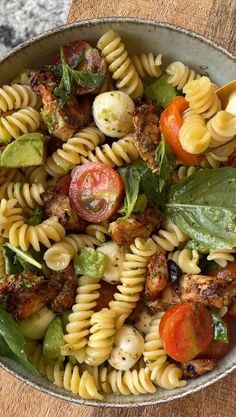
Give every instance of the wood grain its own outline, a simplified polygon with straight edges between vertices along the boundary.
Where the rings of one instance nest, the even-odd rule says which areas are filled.
[[[206,389],[195,394],[168,404],[156,406],[126,410],[122,409],[111,409],[83,407],[56,399],[33,389],[12,377],[4,371],[0,369],[0,394],[1,402],[0,417],[82,417],[164,417],[235,417],[236,401],[236,371],[221,381]],[[207,36],[236,54],[236,0],[230,0],[149,0],[125,0],[121,1],[101,0],[74,0],[68,16],[68,23],[88,18],[106,16],[135,16],[144,17],[175,24]]]

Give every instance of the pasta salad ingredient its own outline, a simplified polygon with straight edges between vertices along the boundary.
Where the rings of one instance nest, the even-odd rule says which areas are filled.
[[[86,248],[82,248],[80,254],[76,255],[74,259],[74,264],[76,273],[79,275],[85,275],[91,277],[97,278],[101,278],[103,275],[105,267],[105,255],[102,253],[97,252],[94,248],[88,247],[84,247]]]
[[[60,317],[56,317],[49,325],[47,330],[46,333],[43,344],[43,356],[46,363],[54,363],[57,361],[62,361],[65,359],[64,358],[61,354],[61,349],[60,349],[64,344],[63,334],[62,323]]]
[[[227,315],[222,318],[227,330],[227,343],[226,343],[221,340],[213,340],[209,347],[201,354],[205,357],[216,359],[219,359],[226,355],[226,354],[230,349],[232,340],[230,322],[229,318]]]
[[[167,74],[162,74],[160,77],[151,84],[145,88],[144,93],[145,98],[154,102],[158,105],[164,107],[162,108],[166,108],[172,101],[177,94],[177,92],[176,88],[168,83],[168,78],[169,78]]]
[[[122,265],[125,259],[125,253],[124,248],[118,246],[116,242],[115,242],[111,240],[104,243],[99,247],[97,248],[97,252],[101,253],[105,255],[105,266],[102,279],[107,282],[111,284],[115,284],[119,283],[121,278],[121,274],[123,270],[123,265]]]
[[[56,316],[54,312],[45,306],[33,315],[26,320],[23,320],[19,322],[19,326],[20,330],[24,336],[30,339],[36,340],[40,339],[39,340],[44,338],[49,325]]]

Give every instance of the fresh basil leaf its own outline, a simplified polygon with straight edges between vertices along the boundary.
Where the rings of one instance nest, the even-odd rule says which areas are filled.
[[[226,168],[200,170],[189,177],[185,181],[171,187],[165,207],[166,212],[180,229],[193,240],[197,242],[204,247],[210,249],[222,248],[231,249],[236,246],[236,168],[224,167]]]
[[[135,162],[134,165],[137,169],[140,175],[140,191],[144,193],[145,193],[146,196],[149,202],[157,206],[159,206],[162,200],[163,203],[165,196],[161,195],[160,191],[159,179],[158,175],[157,175],[150,170],[144,161],[140,159]]]
[[[37,207],[37,208],[33,210],[31,215],[26,221],[27,224],[33,226],[35,226],[41,223],[43,218],[43,213],[41,209],[42,208]]]
[[[72,78],[73,78],[77,85],[84,87],[90,88],[97,87],[101,86],[104,81],[105,77],[105,74],[101,73],[95,73],[88,71],[78,71],[71,69],[70,70],[70,74]]]
[[[224,321],[220,318],[218,314],[212,311],[211,310],[211,314],[214,325],[214,339],[223,343],[229,343],[227,331],[227,327]]]
[[[164,136],[162,135],[161,141],[158,146],[156,150],[155,158],[157,166],[157,170],[156,172],[159,176],[160,180],[159,181],[159,190],[161,193],[164,188],[166,184],[167,186],[171,181],[171,175],[176,165],[176,161],[173,153],[170,146],[166,143]]]
[[[23,270],[23,269],[15,253],[11,250],[5,245],[3,245],[2,248],[4,258],[5,266],[5,273],[11,275],[17,274],[22,272]]]
[[[142,211],[144,211],[147,205],[148,201],[145,193],[141,194],[140,194],[137,199],[135,204],[133,210],[134,213]]]
[[[74,259],[75,272],[80,275],[86,275],[95,278],[102,278],[105,266],[105,256],[102,252],[98,252],[94,249],[89,247],[84,247],[86,248],[82,248],[80,254],[76,255]]]
[[[34,249],[32,248],[25,252],[20,248],[15,247],[13,246],[9,243],[5,243],[3,247],[9,249],[12,253],[17,255],[18,259],[24,270],[34,269],[35,268],[42,269],[42,264],[38,262],[35,258],[35,256],[38,256],[36,251],[32,250]]]
[[[120,213],[124,214],[123,220],[129,218],[135,206],[138,196],[139,193],[140,175],[137,169],[134,165],[127,165],[127,166],[119,169],[118,171],[122,178],[125,186],[125,200],[123,206],[120,210]]]
[[[24,337],[21,333],[16,323],[12,317],[7,311],[0,307],[0,355],[10,357],[14,359],[27,369],[29,371],[35,374],[39,374],[28,359],[25,351],[26,341]]]
[[[78,67],[82,62],[84,58],[84,49],[86,48],[83,48],[79,54],[73,65],[71,65],[71,68],[74,69]]]

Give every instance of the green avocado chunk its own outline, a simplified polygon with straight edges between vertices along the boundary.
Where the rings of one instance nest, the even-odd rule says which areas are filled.
[[[57,316],[50,324],[48,328],[44,339],[43,348],[43,357],[46,362],[50,364],[52,364],[59,360],[63,361],[63,357],[61,354],[61,346],[64,346],[63,332],[61,319]]]
[[[179,94],[179,93],[176,88],[171,85],[167,82],[168,74],[164,73],[160,77],[147,87],[145,88],[144,93],[145,98],[152,101],[156,104],[161,106],[165,108],[169,105],[175,96]]]
[[[44,164],[44,143],[45,139],[43,134],[39,133],[29,133],[23,135],[19,137],[13,142],[6,146],[1,155],[1,167],[12,168],[18,168],[32,166],[38,166]]]

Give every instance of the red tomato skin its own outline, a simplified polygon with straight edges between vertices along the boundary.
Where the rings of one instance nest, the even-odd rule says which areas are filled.
[[[230,307],[228,312],[229,316],[233,319],[236,319],[236,302],[233,302]]]
[[[66,61],[70,66],[74,67],[77,61],[79,56],[84,49],[86,48],[90,48],[90,44],[86,41],[82,40],[78,40],[67,43],[63,47],[64,53]],[[60,50],[55,57],[54,60],[54,64],[57,65],[61,63],[60,52]]]
[[[71,175],[69,174],[67,174],[62,177],[56,182],[56,187],[60,190],[58,191],[68,196],[69,195],[69,191],[71,180]]]
[[[212,341],[212,342],[206,350],[201,355],[202,357],[212,359],[220,359],[228,353],[232,346],[232,336],[230,324],[230,320],[228,314],[227,315],[222,318],[222,319],[225,323],[227,327],[227,334],[229,343],[225,343],[215,340]]]
[[[106,220],[116,212],[122,203],[124,194],[124,183],[119,173],[109,166],[100,162],[96,162],[78,166],[74,171],[69,191],[70,200],[78,215],[88,221],[99,222]]]
[[[164,349],[170,357],[179,362],[191,360],[201,352],[207,349],[213,339],[213,332],[214,328],[212,319],[206,308],[199,304],[190,302],[188,303],[179,304],[169,309],[162,317],[159,330],[161,339],[163,341]]]
[[[164,136],[166,141],[171,147],[173,151],[178,162],[182,164],[189,165],[199,166],[202,159],[202,157],[188,153],[182,147],[179,140],[179,131],[183,123],[182,117],[183,113],[189,106],[188,102],[181,96],[176,96],[166,109],[161,113],[160,120],[160,128]]]

